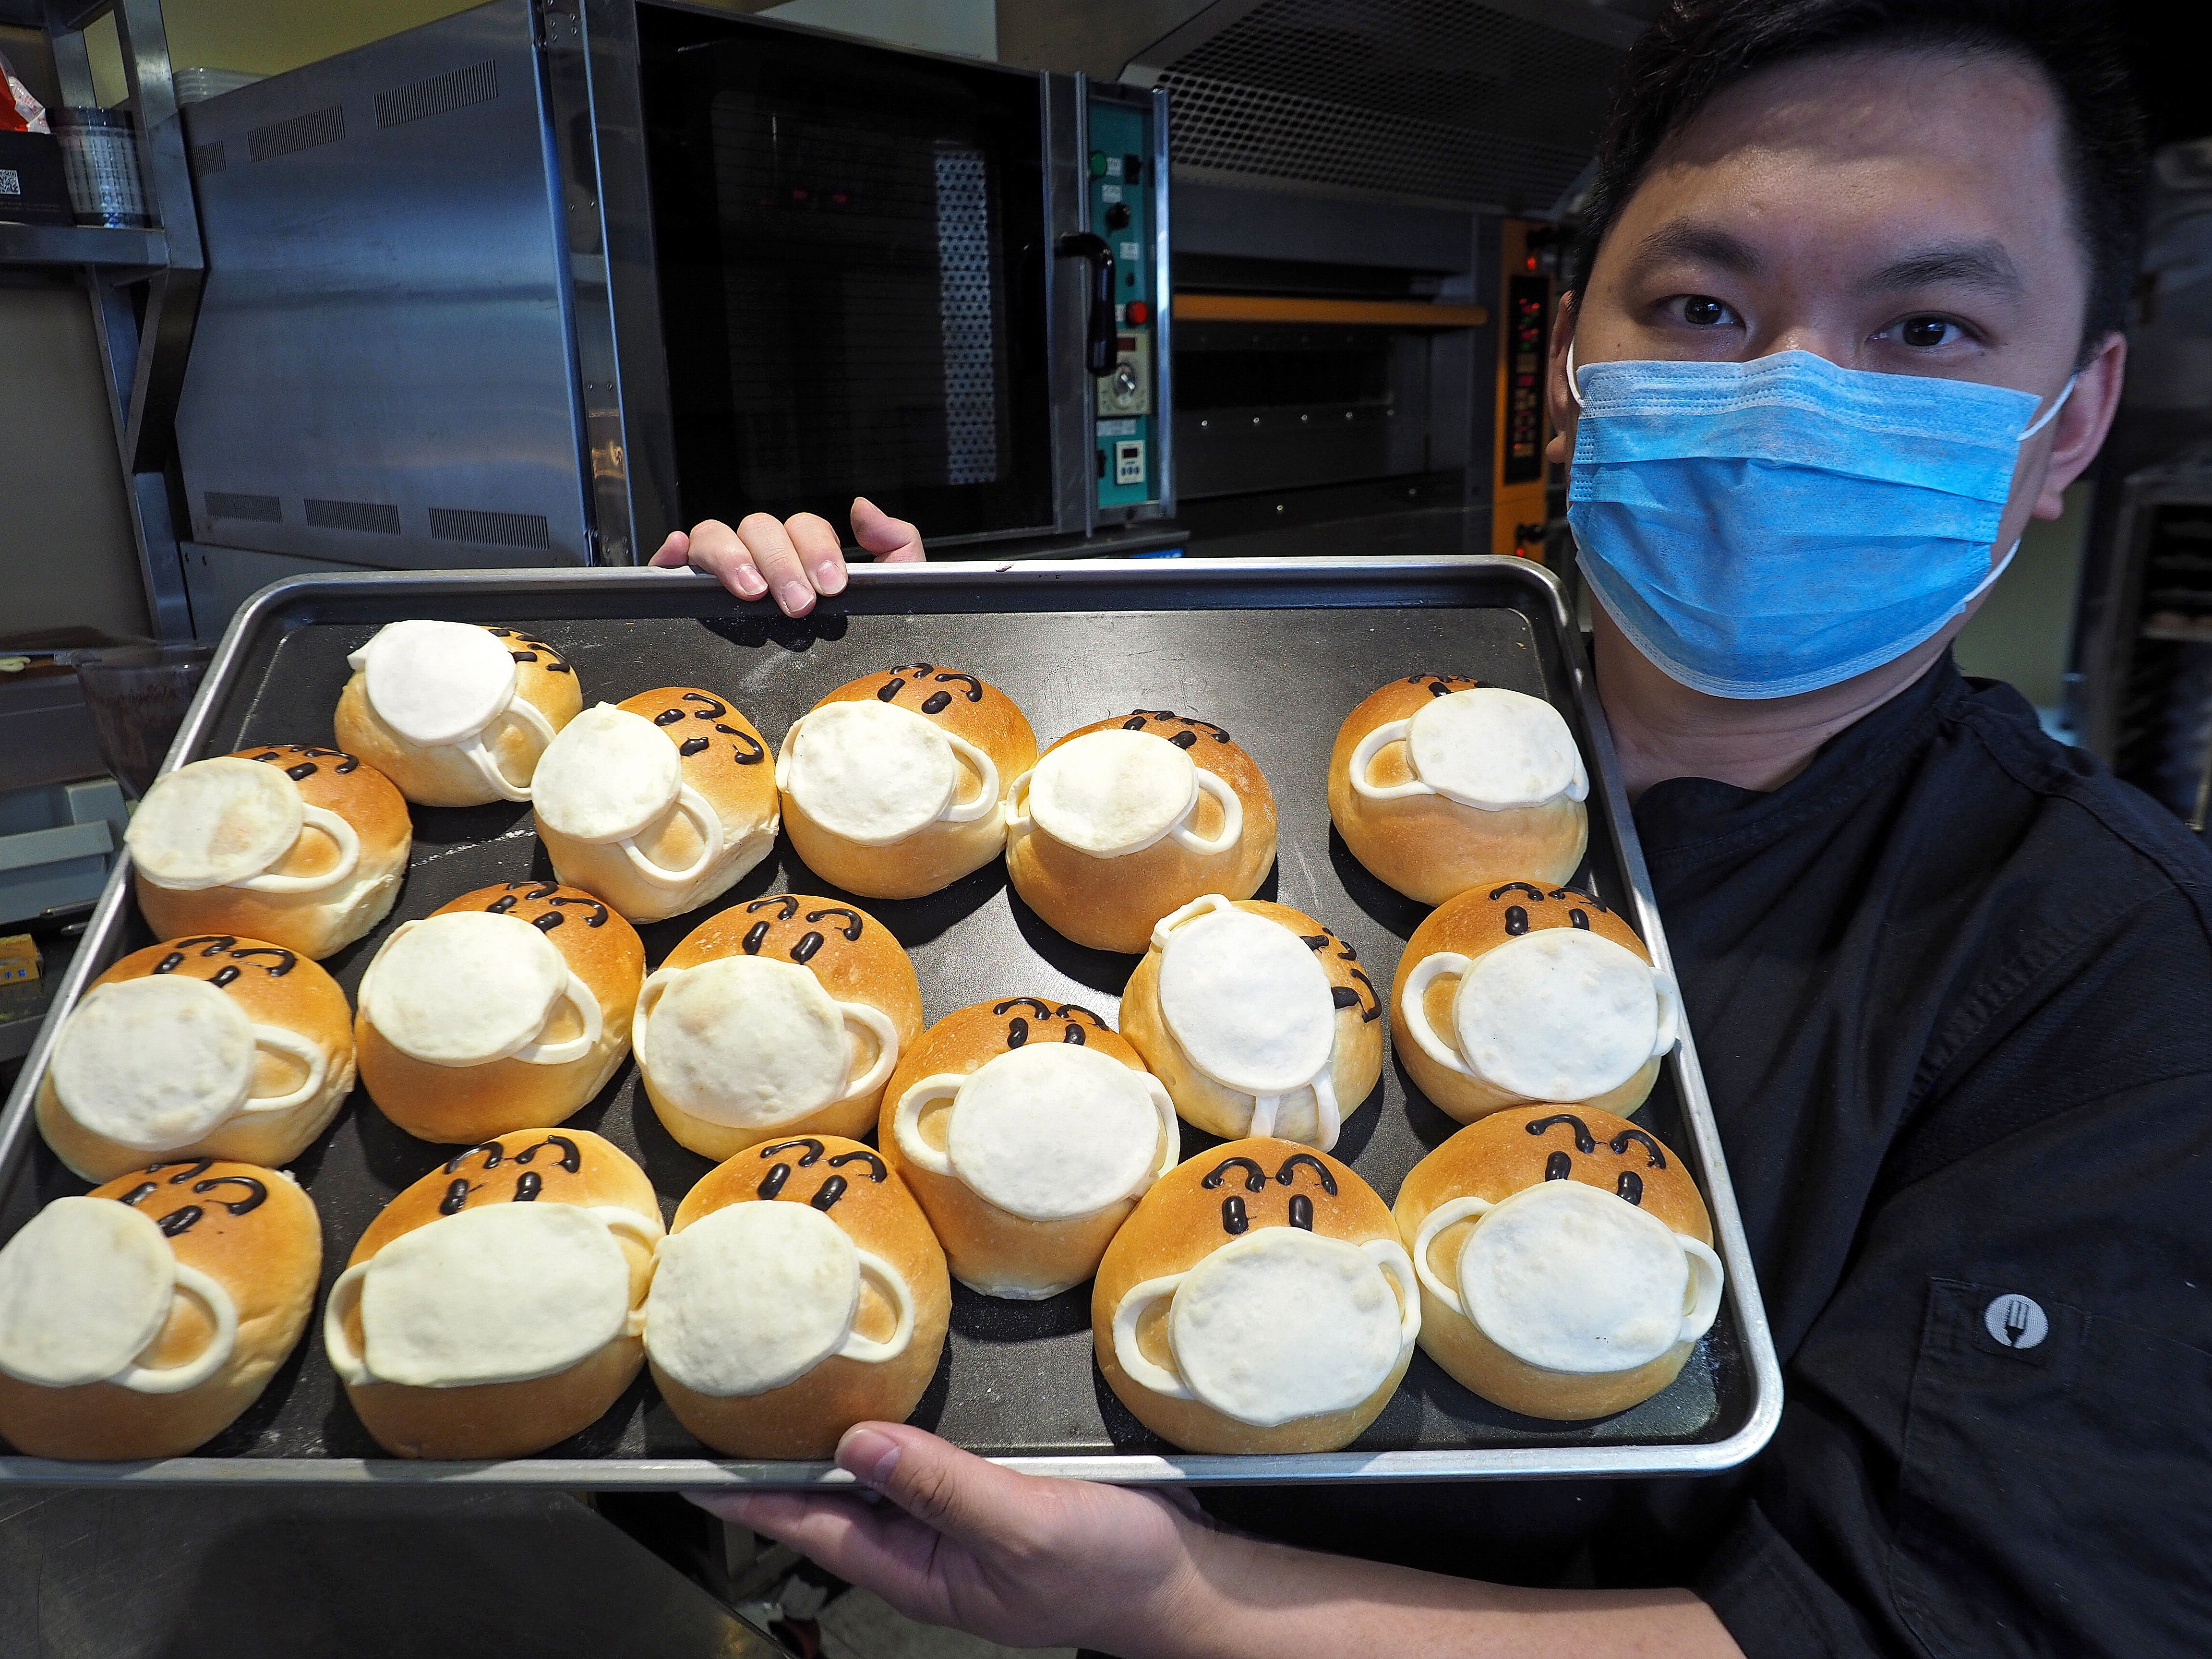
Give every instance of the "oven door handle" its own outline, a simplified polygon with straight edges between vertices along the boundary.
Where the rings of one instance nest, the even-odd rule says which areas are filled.
[[[1085,258],[1091,264],[1091,292],[1085,345],[1085,365],[1089,374],[1100,378],[1112,372],[1118,360],[1116,337],[1118,332],[1115,313],[1115,263],[1110,246],[1095,233],[1073,232],[1061,234],[1056,245],[1059,257]]]

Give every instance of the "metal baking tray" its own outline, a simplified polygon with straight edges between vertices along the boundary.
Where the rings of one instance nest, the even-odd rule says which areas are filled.
[[[1388,988],[1403,944],[1425,911],[1369,877],[1333,832],[1325,802],[1326,759],[1343,715],[1380,683],[1414,672],[1451,672],[1549,698],[1573,726],[1592,771],[1590,854],[1580,881],[1629,917],[1662,967],[1668,954],[1582,647],[1549,574],[1518,558],[1118,561],[859,568],[847,592],[799,622],[732,599],[703,575],[645,569],[374,574],[296,578],[263,590],[236,615],[166,765],[265,742],[326,743],[348,655],[387,621],[421,617],[513,625],[550,641],[575,666],[587,703],[678,683],[727,695],[773,739],[833,686],[897,661],[951,662],[999,684],[1020,703],[1043,744],[1078,726],[1134,708],[1179,710],[1223,725],[1264,769],[1279,806],[1279,863],[1259,892],[1315,915],[1354,945],[1376,984]],[[1729,1277],[1723,1315],[1668,1390],[1620,1416],[1569,1425],[1528,1419],[1480,1401],[1421,1354],[1373,1427],[1340,1454],[1243,1457],[1183,1455],[1152,1437],[1120,1406],[1092,1365],[1088,1285],[1040,1304],[988,1300],[956,1285],[946,1358],[911,1420],[1018,1468],[1118,1481],[1267,1482],[1698,1474],[1736,1465],[1763,1446],[1779,1417],[1781,1380],[1692,1042],[1687,1034],[1638,1117],[1695,1166]],[[0,1480],[59,1481],[444,1481],[607,1488],[806,1484],[847,1478],[826,1463],[723,1461],[687,1435],[642,1377],[597,1425],[539,1456],[470,1465],[386,1457],[353,1416],[313,1325],[254,1407],[194,1456],[123,1467],[0,1457]],[[911,952],[930,1020],[984,998],[1030,994],[1113,1012],[1134,959],[1070,945],[1018,902],[996,862],[936,896],[912,902],[861,901]],[[414,811],[416,838],[404,892],[386,926],[325,963],[350,994],[388,928],[486,884],[550,874],[525,804]],[[123,954],[153,942],[118,867],[0,1121],[0,1237],[58,1194],[85,1190],[43,1146],[30,1108],[57,1028],[89,979]],[[325,1292],[359,1235],[392,1195],[450,1155],[397,1130],[361,1092],[292,1167],[317,1201],[325,1236]],[[1394,1055],[1374,1096],[1349,1114],[1337,1152],[1390,1201],[1407,1169],[1460,1127],[1413,1091]],[[661,1131],[629,1064],[576,1118],[640,1158],[669,1213],[709,1165]],[[714,908],[785,890],[833,894],[784,845]],[[653,965],[703,918],[704,911],[641,928]],[[1185,1157],[1215,1142],[1186,1126]]]

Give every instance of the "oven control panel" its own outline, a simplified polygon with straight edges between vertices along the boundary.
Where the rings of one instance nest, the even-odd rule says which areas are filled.
[[[1088,228],[1106,241],[1113,258],[1116,349],[1112,369],[1097,380],[1094,418],[1097,501],[1101,509],[1141,507],[1161,500],[1158,386],[1155,192],[1152,111],[1150,106],[1094,94],[1089,104]]]

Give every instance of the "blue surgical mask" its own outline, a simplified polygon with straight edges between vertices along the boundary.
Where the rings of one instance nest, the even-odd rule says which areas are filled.
[[[1582,407],[1571,475],[1569,515],[1586,581],[1622,630],[1650,660],[1685,686],[1733,700],[1773,698],[1826,687],[1895,659],[1932,636],[1996,579],[2018,544],[1992,567],[1991,556],[2021,444],[2057,414],[2074,383],[2031,425],[2039,399],[2022,391],[1954,380],[1844,369],[1808,351],[1790,350],[1742,362],[1620,361],[1575,367],[1569,350],[1569,384]]]

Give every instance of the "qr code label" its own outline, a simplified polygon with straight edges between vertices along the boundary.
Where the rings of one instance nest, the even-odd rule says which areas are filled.
[[[9,169],[0,169],[0,196],[19,196],[22,194],[19,172]]]

